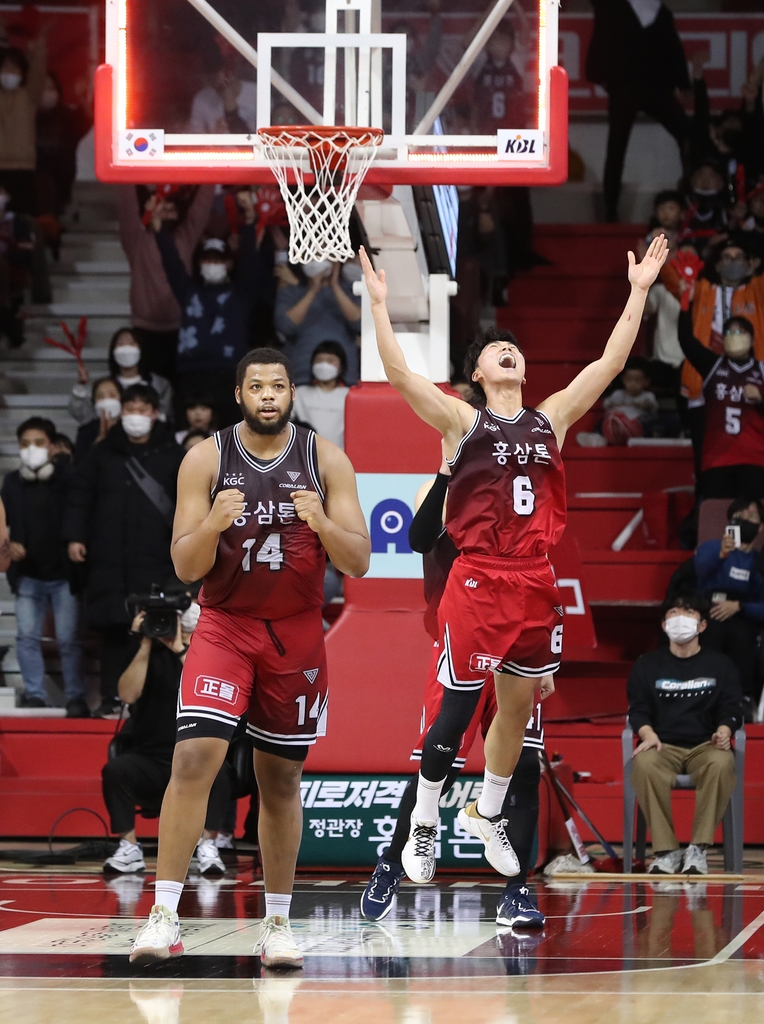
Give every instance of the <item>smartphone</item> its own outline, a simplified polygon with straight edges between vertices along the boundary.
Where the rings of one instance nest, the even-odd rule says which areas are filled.
[[[734,545],[736,549],[741,547],[741,527],[738,525],[733,524],[725,526],[725,536],[731,536],[734,541]]]

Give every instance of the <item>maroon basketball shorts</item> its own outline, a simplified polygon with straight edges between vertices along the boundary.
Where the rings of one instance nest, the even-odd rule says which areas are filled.
[[[177,741],[203,736],[230,739],[241,716],[248,715],[247,732],[254,741],[278,746],[297,747],[314,744],[319,736],[325,736],[328,694],[325,646],[320,608],[277,620],[264,620],[205,607],[194,632],[184,664],[178,702]]]
[[[485,736],[496,713],[497,708],[493,677],[490,671],[487,676],[474,713],[467,729],[463,735],[457,754],[452,764],[452,768],[461,770],[477,736],[478,730]],[[419,739],[410,759],[417,761],[421,760],[424,741],[427,733],[438,717],[443,699],[443,687],[438,678],[437,669],[441,651],[441,644],[435,642],[426,681]]]
[[[442,648],[438,664],[438,678],[441,684],[456,690],[472,690],[482,688],[488,671],[537,679],[558,670],[562,651],[563,611],[552,568],[546,557],[507,559],[461,554],[452,567],[439,608],[438,617]]]

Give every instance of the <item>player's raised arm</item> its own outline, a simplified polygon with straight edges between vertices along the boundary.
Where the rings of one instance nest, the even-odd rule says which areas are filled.
[[[585,367],[565,389],[550,396],[538,408],[550,418],[560,447],[569,427],[590,409],[606,388],[623,369],[637,336],[649,288],[654,282],[668,255],[668,246],[665,236],[661,235],[651,243],[643,260],[637,265],[633,252],[628,253],[628,278],[631,285],[631,292],[623,313],[612,332],[601,357]]]
[[[171,555],[177,576],[183,583],[193,583],[207,574],[214,565],[220,535],[244,510],[244,494],[235,488],[218,492],[213,503],[210,495],[217,475],[218,455],[214,440],[210,438],[191,448],[183,461],[178,474],[177,501],[171,548]]]
[[[394,334],[386,306],[387,290],[384,270],[376,273],[364,248],[360,247],[359,254],[371,303],[371,308],[375,324],[378,348],[388,381],[404,398],[422,420],[435,428],[449,441],[456,445],[470,427],[474,418],[474,410],[466,403],[445,394],[434,384],[421,375],[412,372],[407,365],[403,352]]]
[[[358,497],[354,470],[348,457],[335,445],[323,438],[317,437],[318,460],[325,491],[325,500],[323,505],[316,491],[296,491],[291,494],[297,515],[317,533],[332,563],[340,572],[352,577],[362,577],[368,571],[371,551],[370,539]]]

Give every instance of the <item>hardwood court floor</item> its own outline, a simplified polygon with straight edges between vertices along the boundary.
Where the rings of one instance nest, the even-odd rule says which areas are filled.
[[[186,956],[152,968],[133,969],[126,960],[129,943],[151,903],[151,879],[122,878],[109,882],[92,871],[53,870],[0,871],[0,1022],[10,1024],[200,1024],[234,1021],[239,1024],[552,1024],[760,1024],[764,1019],[764,875],[748,875],[743,883],[630,882],[591,880],[538,884],[539,903],[548,920],[542,933],[497,928],[493,919],[501,883],[444,879],[427,887],[404,886],[393,913],[380,925],[364,924],[359,915],[360,880],[319,877],[298,881],[293,907],[295,933],[306,957],[304,971],[287,975],[264,971],[250,954],[263,908],[262,883],[247,870],[215,882],[191,879],[180,903]]]

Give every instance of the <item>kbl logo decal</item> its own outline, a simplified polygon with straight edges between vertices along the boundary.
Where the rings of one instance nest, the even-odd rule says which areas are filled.
[[[387,498],[377,503],[371,512],[370,521],[370,529],[372,552],[388,553],[390,545],[394,546],[395,552],[399,554],[413,552],[407,536],[413,517],[413,512],[407,503],[397,498]]]
[[[497,154],[499,159],[525,161],[541,161],[544,156],[544,133],[536,129],[500,129],[497,133]]]
[[[536,151],[535,147],[536,139],[523,138],[522,134],[517,134],[515,138],[507,140],[504,147],[505,154],[514,154],[518,155],[525,154],[534,154]],[[135,147],[138,148],[138,142]]]

